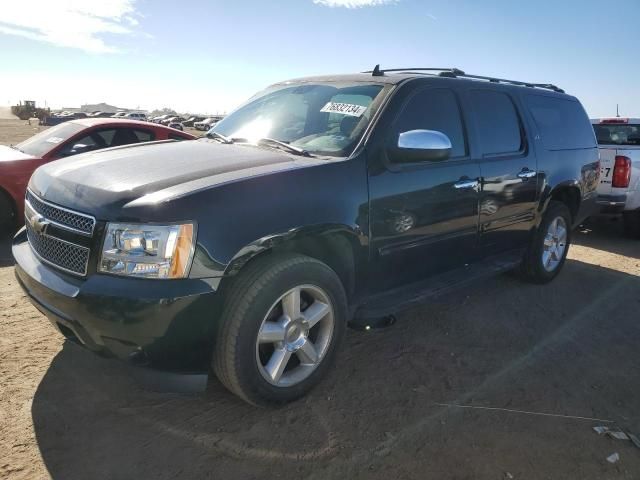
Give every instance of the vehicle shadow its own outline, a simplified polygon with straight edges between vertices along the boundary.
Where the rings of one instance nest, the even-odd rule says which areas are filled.
[[[623,222],[621,216],[616,216],[602,215],[591,217],[574,231],[572,240],[574,244],[593,248],[625,256],[636,259],[640,259],[640,240],[625,236]]]
[[[0,267],[5,267],[10,266],[14,264],[13,258],[11,252],[11,242],[13,237],[13,233],[4,232],[0,231]]]
[[[637,321],[639,277],[569,259],[562,274],[549,286],[528,285],[504,275],[400,315],[392,328],[366,333],[350,331],[332,372],[308,397],[279,409],[258,409],[245,404],[213,381],[205,394],[181,395],[145,391],[130,378],[120,364],[97,357],[70,342],[55,357],[37,389],[32,406],[33,426],[42,457],[53,479],[184,478],[365,478],[416,478],[416,472],[434,472],[434,478],[501,478],[507,470],[523,478],[545,476],[571,479],[579,467],[581,478],[600,478],[605,475],[604,440],[592,433],[589,422],[449,408],[437,404],[468,404],[612,419],[640,432],[639,393],[637,351],[640,328]],[[626,453],[626,471],[640,471],[640,457]]]

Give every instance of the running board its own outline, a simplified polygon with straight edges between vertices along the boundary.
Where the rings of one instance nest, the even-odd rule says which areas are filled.
[[[387,326],[392,323],[387,317],[400,311],[408,309],[476,282],[516,268],[521,262],[525,250],[519,249],[508,253],[490,257],[479,262],[464,266],[412,284],[396,288],[371,298],[365,303],[356,307],[350,326],[359,329],[366,329]]]

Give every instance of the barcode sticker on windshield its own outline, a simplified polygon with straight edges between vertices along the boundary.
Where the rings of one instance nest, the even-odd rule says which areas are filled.
[[[63,138],[59,137],[48,137],[50,138],[46,139],[46,142],[51,143],[57,144],[63,141]]]
[[[358,117],[362,116],[367,109],[368,108],[363,106],[352,104],[328,102],[321,110],[321,112],[330,113],[335,113],[350,116]]]

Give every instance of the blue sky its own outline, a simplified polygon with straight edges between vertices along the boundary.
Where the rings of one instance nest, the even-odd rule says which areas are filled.
[[[387,67],[455,66],[471,73],[557,84],[579,98],[592,116],[613,115],[618,102],[623,115],[640,116],[640,65],[638,61],[640,0],[583,1],[432,0],[182,0],[4,0],[0,22],[0,104],[14,103],[20,99],[34,99],[53,107],[70,106],[103,101],[123,107],[151,109],[168,105],[181,111],[206,112],[227,111],[263,87],[278,80],[316,74],[351,72],[372,68],[377,62]]]

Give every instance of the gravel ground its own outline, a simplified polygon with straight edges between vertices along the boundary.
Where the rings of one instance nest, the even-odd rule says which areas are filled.
[[[640,479],[640,450],[628,442],[597,435],[591,427],[610,424],[640,434],[640,399],[638,343],[640,336],[640,242],[622,237],[620,222],[600,217],[576,232],[564,272],[548,286],[527,285],[506,274],[401,314],[393,327],[375,332],[349,332],[335,368],[324,382],[306,398],[278,410],[255,409],[241,402],[212,380],[206,394],[191,395],[148,392],[134,382],[120,363],[99,358],[75,345],[63,341],[46,319],[28,303],[15,281],[8,239],[0,240],[0,478],[27,479],[231,478],[340,479]],[[621,459],[613,465],[605,459],[616,451]],[[0,141],[9,141],[0,124]]]

